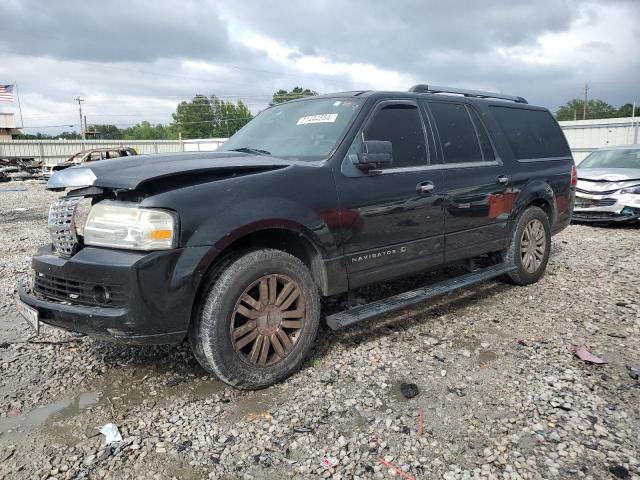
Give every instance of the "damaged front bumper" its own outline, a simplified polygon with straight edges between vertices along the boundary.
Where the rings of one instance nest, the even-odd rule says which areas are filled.
[[[204,269],[203,261],[211,247],[195,247],[148,253],[86,247],[67,260],[53,254],[51,246],[42,248],[33,258],[34,282],[30,289],[19,285],[18,294],[20,300],[37,311],[40,322],[76,332],[84,333],[96,338],[130,344],[164,344],[181,342],[186,336],[191,317],[192,307]]]
[[[602,195],[589,195],[576,193],[576,199],[572,219],[577,222],[600,223],[623,222],[632,222],[640,220],[640,198],[629,198],[632,197],[640,197],[636,195],[615,194],[606,196]]]

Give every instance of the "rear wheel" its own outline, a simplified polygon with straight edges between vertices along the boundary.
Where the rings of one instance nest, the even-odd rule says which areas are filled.
[[[285,252],[265,249],[246,253],[230,263],[210,284],[201,308],[193,321],[189,337],[195,356],[202,366],[225,382],[239,388],[255,389],[265,387],[286,378],[300,365],[315,340],[319,322],[320,308],[318,291],[308,269],[299,259]]]
[[[508,264],[512,264],[516,267],[515,271],[509,274],[509,278],[515,283],[521,285],[526,285],[537,282],[545,272],[548,261],[551,243],[551,238],[549,220],[545,212],[538,207],[533,206],[526,209],[519,218],[513,232],[509,248],[506,252],[505,259]]]

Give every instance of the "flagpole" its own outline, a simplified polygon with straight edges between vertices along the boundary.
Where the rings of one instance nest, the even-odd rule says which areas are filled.
[[[20,101],[18,92],[17,83],[14,83],[14,87],[16,91],[16,97],[19,109],[19,113],[21,122],[21,127],[19,128],[24,128],[24,125],[22,113]]]

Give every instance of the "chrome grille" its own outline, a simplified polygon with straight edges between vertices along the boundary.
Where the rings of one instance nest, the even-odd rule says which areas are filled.
[[[618,189],[602,191],[590,190],[588,190],[580,188],[576,188],[576,192],[588,194],[593,195],[610,195],[614,194],[620,190],[618,187]]]
[[[580,208],[591,207],[596,207],[611,206],[616,204],[617,200],[613,198],[595,199],[591,199],[580,197],[576,197],[575,206]]]
[[[52,243],[54,250],[59,256],[67,258],[72,256],[77,250],[78,244],[74,220],[76,209],[79,202],[83,197],[65,197],[56,201],[50,206],[48,220],[48,227]]]

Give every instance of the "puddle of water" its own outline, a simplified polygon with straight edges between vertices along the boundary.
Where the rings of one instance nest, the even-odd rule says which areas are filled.
[[[485,364],[489,363],[489,362],[497,359],[497,355],[491,351],[489,350],[482,350],[479,352],[478,363],[480,365]]]
[[[57,401],[45,406],[39,407],[23,415],[14,417],[8,417],[0,419],[0,433],[7,433],[32,429],[44,426],[53,422],[67,419],[76,416],[86,409],[98,403],[102,395],[98,392],[85,392],[71,399],[65,399]]]
[[[209,380],[195,386],[192,390],[192,395],[198,399],[206,399],[214,396],[214,395],[222,393],[226,385],[219,381],[213,380]]]

